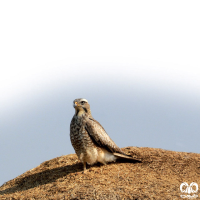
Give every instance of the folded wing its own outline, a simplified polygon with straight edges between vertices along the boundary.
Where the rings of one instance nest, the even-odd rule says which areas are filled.
[[[127,156],[114,142],[108,135],[104,129],[98,121],[97,121],[92,118],[88,118],[86,122],[86,130],[93,141],[97,146],[102,147],[109,151],[109,152],[122,154],[123,155]]]

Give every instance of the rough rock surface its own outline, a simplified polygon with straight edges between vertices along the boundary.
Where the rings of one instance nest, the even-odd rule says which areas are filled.
[[[32,200],[37,199],[110,199],[136,199],[140,200],[147,199],[182,199],[179,195],[189,195],[185,193],[180,192],[180,183],[187,182],[190,186],[190,183],[195,182],[200,186],[200,154],[169,151],[161,149],[149,148],[128,147],[123,149],[127,154],[131,154],[136,159],[141,160],[141,162],[127,162],[124,160],[119,161],[105,165],[97,164],[93,166],[87,166],[88,170],[84,175],[83,171],[83,167],[75,154],[72,154],[55,158],[44,162],[35,168],[28,171],[14,179],[9,181],[0,187],[0,199],[3,200],[28,199]],[[200,188],[196,194],[200,199]],[[194,195],[192,192],[190,195]]]

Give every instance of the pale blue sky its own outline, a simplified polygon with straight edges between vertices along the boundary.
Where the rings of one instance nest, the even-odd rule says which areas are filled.
[[[86,98],[91,105],[93,117],[101,123],[114,141],[121,147],[129,146],[152,147],[178,151],[195,152],[200,153],[199,146],[196,142],[200,140],[199,132],[200,128],[200,77],[200,36],[199,21],[200,17],[198,1],[169,1],[165,2],[155,1],[125,1],[103,1],[99,2],[89,1],[78,1],[74,2],[64,1],[36,1],[32,2],[22,1],[5,1],[0,3],[0,21],[1,25],[0,40],[0,92],[1,96],[0,101],[0,185],[47,160],[59,156],[74,153],[69,137],[69,123],[75,111],[71,104],[75,98]]]

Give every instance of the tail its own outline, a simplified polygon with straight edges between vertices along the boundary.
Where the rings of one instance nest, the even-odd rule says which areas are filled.
[[[141,161],[130,156],[125,154],[115,153],[112,154],[114,155],[118,158],[127,159],[136,161],[141,162]]]

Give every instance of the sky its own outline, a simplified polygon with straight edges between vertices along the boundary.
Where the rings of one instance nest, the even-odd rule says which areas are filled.
[[[119,147],[131,146],[160,148],[168,150],[200,153],[199,145],[200,135],[200,95],[199,91],[200,85],[200,52],[199,1],[91,1],[22,1],[0,1],[0,8],[0,96],[0,185],[47,160],[63,155],[74,153],[69,137],[69,126],[74,113],[72,105],[73,100],[77,98],[84,98],[89,101],[93,117],[103,125],[107,132]]]

